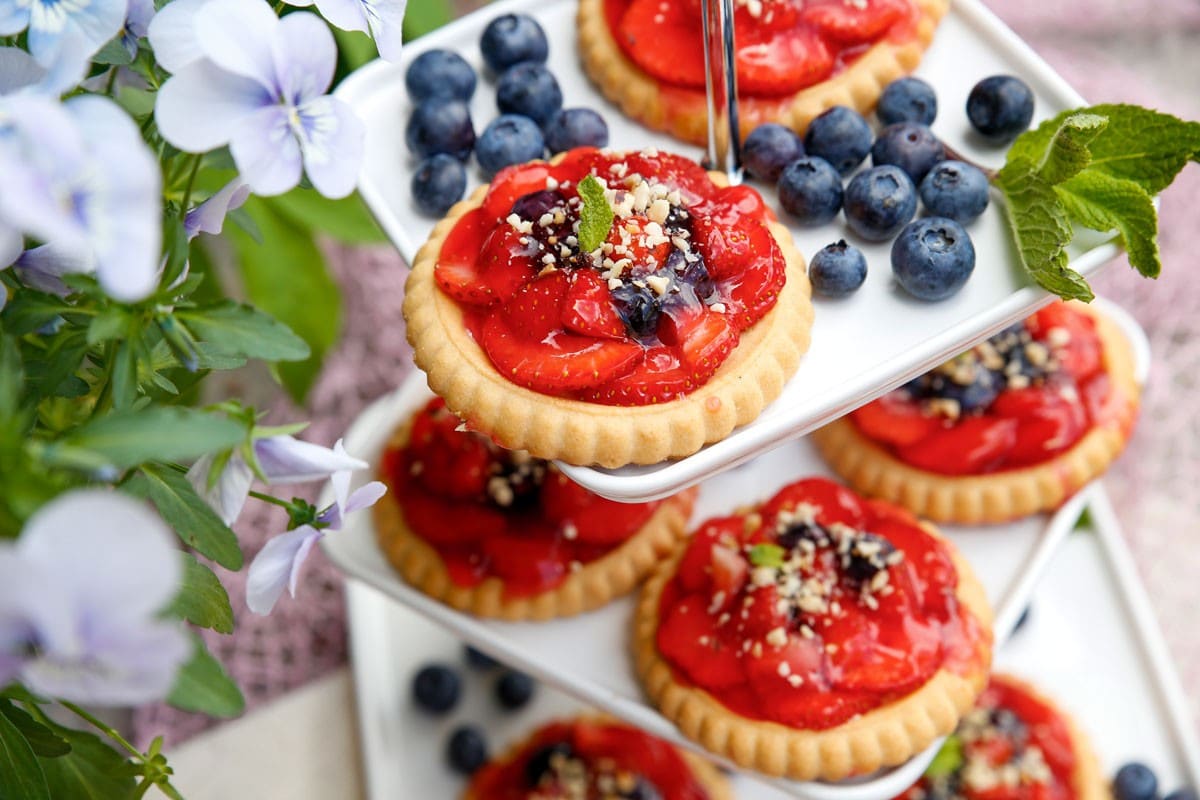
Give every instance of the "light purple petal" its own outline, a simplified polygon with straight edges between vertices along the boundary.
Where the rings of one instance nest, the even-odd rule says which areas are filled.
[[[372,481],[356,489],[350,496],[342,511],[343,515],[348,515],[363,510],[372,506],[386,493],[388,487],[381,481]]]
[[[155,14],[155,7],[154,0],[129,0],[125,28],[129,33],[138,38],[146,36],[149,24]]]
[[[367,465],[364,462],[362,466],[343,468],[331,473],[331,484],[334,494],[336,507],[340,508],[344,506],[348,500],[350,483],[353,469],[364,469]],[[344,440],[340,438],[335,442],[333,451],[336,455],[349,457],[344,448]]]
[[[0,270],[10,265],[21,255],[23,248],[23,236],[15,230],[0,225]]]
[[[262,86],[274,90],[278,88],[275,69],[272,59],[272,42],[278,35],[280,21],[268,4],[262,0],[212,0],[195,15],[196,35],[202,50],[207,58],[226,71],[254,80]]]
[[[243,178],[255,194],[266,196],[281,194],[295,187],[299,182],[302,170],[301,148],[292,127],[287,107],[275,105],[257,110],[245,118],[234,127],[230,144],[231,153]]]
[[[58,59],[65,48],[78,49],[86,56],[96,53],[104,43],[115,37],[123,27],[128,0],[88,0],[88,3],[77,4],[33,2],[30,8],[30,19],[28,33],[28,46],[31,53],[40,64],[48,67]]]
[[[189,241],[201,232],[213,235],[221,234],[224,220],[229,212],[243,206],[250,193],[249,187],[239,178],[234,178],[220,190],[195,208],[188,211],[184,220],[184,227]]]
[[[13,35],[25,30],[29,23],[30,17],[30,12],[28,4],[14,0],[0,0],[0,35]]]
[[[259,439],[254,442],[255,454],[269,483],[274,484],[298,483],[323,479],[340,472],[364,469],[369,466],[366,462],[348,455],[340,446],[340,440],[333,450],[289,436],[283,435]]]
[[[0,96],[12,93],[27,86],[35,85],[45,78],[48,73],[47,69],[41,66],[24,50],[14,47],[2,47],[0,51]]]
[[[147,35],[158,63],[170,72],[175,73],[204,55],[197,37],[195,19],[196,13],[211,0],[173,0],[157,12],[149,24]]]
[[[0,652],[10,657],[18,655],[30,645],[46,648],[79,651],[82,647],[75,625],[73,600],[68,594],[58,591],[52,575],[39,565],[29,563],[14,543],[0,543]]]
[[[280,20],[277,34],[272,42],[272,56],[274,63],[274,72],[278,79],[283,101],[291,105],[301,105],[304,101],[323,95],[331,84],[337,60],[336,43],[327,25],[316,15],[305,12],[291,14]]]
[[[94,268],[94,259],[89,251],[68,248],[52,243],[28,250],[21,254],[14,265],[14,269],[25,284],[40,291],[65,297],[71,292],[61,279],[63,275],[77,273],[90,273]]]
[[[342,198],[354,191],[362,161],[365,138],[365,126],[352,109],[338,98],[323,96],[305,103],[299,110],[302,128],[301,145],[305,170],[313,186],[323,195],[330,198]]]
[[[295,584],[302,566],[314,543],[325,535],[311,526],[305,525],[277,536],[267,543],[251,563],[247,576],[247,606],[255,613],[262,615],[269,614],[286,586],[294,596]]]
[[[366,4],[363,0],[318,0],[316,9],[332,24],[342,30],[368,32]]]
[[[211,469],[215,458],[210,454],[199,458],[187,472],[187,478],[197,493],[221,518],[226,525],[231,525],[235,522],[246,502],[253,480],[253,473],[243,459],[235,455],[229,458],[215,484],[209,485]]]
[[[155,116],[160,132],[168,142],[184,151],[198,153],[207,152],[230,142],[232,131],[249,116],[274,102],[269,94],[253,80],[227,72],[206,59],[201,59],[183,68],[165,83],[158,93]]]
[[[403,41],[403,21],[407,4],[406,0],[373,0],[368,7],[368,15],[371,32],[380,54],[383,59],[393,62],[400,61]]]

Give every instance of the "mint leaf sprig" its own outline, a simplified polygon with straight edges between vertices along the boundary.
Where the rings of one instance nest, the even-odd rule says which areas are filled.
[[[582,203],[578,236],[580,248],[585,253],[590,253],[601,245],[606,239],[612,226],[615,216],[614,212],[606,198],[603,185],[592,175],[588,175],[579,182],[577,188]]]
[[[991,180],[1005,197],[1005,212],[1023,266],[1040,286],[1065,299],[1091,300],[1095,296],[1084,277],[1069,267],[1065,249],[1074,236],[1073,224],[1103,232],[1116,231],[1133,267],[1146,277],[1156,278],[1161,270],[1153,196],[1167,187],[1189,161],[1200,161],[1200,123],[1182,120],[1167,114],[1128,104],[1106,104],[1062,113],[1019,137],[1010,148],[1006,163]]]

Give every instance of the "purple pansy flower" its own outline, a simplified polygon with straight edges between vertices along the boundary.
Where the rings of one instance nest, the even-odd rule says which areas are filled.
[[[159,615],[179,591],[182,579],[181,561],[173,537],[163,522],[142,504],[114,492],[91,489],[71,491],[48,503],[30,518],[16,542],[0,542],[0,686],[17,679],[36,693],[95,705],[132,705],[163,698],[173,686],[179,667],[190,657],[192,646],[181,624],[160,619]]]
[[[186,212],[184,220],[184,228],[189,241],[200,233],[219,235],[223,228],[224,220],[228,213],[239,208],[244,204],[250,193],[249,187],[239,178],[235,178],[199,205]]]
[[[122,43],[132,59],[136,56],[138,49],[138,41],[147,35],[149,25],[155,14],[155,7],[154,0],[128,0],[128,8],[124,24],[120,32]]]
[[[381,57],[389,61],[399,61],[403,39],[402,26],[408,0],[285,0],[289,5],[303,7],[315,5],[320,14],[337,27],[344,30],[369,33],[375,41]]]
[[[28,49],[39,64],[49,67],[67,50],[77,51],[83,58],[89,58],[117,34],[125,23],[129,0],[0,0],[0,35],[13,35],[28,30]]]
[[[365,128],[347,104],[325,94],[332,81],[337,54],[332,34],[319,17],[306,13],[293,13],[280,20],[263,0],[209,0],[192,9],[193,39],[183,38],[185,53],[169,53],[170,42],[159,41],[164,29],[151,24],[150,35],[162,63],[182,64],[158,93],[155,114],[160,132],[169,143],[187,152],[207,152],[227,144],[243,178],[256,194],[275,195],[297,186],[303,170],[315,188],[327,197],[342,197],[353,191],[363,153]],[[173,22],[166,29],[180,32]],[[195,59],[194,44],[202,55]]]

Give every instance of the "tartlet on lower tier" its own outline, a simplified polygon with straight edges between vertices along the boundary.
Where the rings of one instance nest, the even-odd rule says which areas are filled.
[[[633,646],[639,678],[651,700],[688,738],[748,769],[796,780],[839,780],[901,763],[953,729],[985,686],[991,657],[991,612],[982,588],[958,552],[931,527],[896,506],[864,499],[828,479],[810,479],[790,484],[762,505],[704,523],[646,583],[636,610]]]
[[[939,521],[968,524],[1001,522],[1056,508],[1075,492],[1103,473],[1123,449],[1131,434],[1140,398],[1132,347],[1115,322],[1093,307],[1073,302],[1050,305],[1019,325],[1037,332],[996,371],[998,385],[983,392],[982,399],[995,398],[969,411],[952,404],[947,418],[945,398],[932,394],[915,400],[912,388],[901,388],[811,434],[814,442],[835,471],[861,492],[901,504],[918,515]],[[960,360],[979,361],[978,347],[929,375],[944,382],[944,393],[965,398],[969,405],[980,399],[978,384],[953,382]],[[1052,368],[1061,352],[1062,371],[1035,366],[1032,380],[1021,370],[1006,378],[1002,372],[1017,359],[1028,366],[1027,348],[1048,352]],[[980,428],[979,445],[957,440],[935,448],[934,436],[968,435],[967,426]],[[1033,392],[1054,390],[1062,396],[1040,410]],[[1083,361],[1096,366],[1089,374],[1076,376],[1070,371]],[[987,421],[997,419],[1013,430],[992,429]],[[1009,438],[1016,457],[1000,452]],[[1017,325],[985,344],[1013,335]],[[909,436],[911,421],[914,442],[899,442]],[[1021,406],[1031,398],[1029,413]]]
[[[815,40],[802,49],[806,52],[816,46],[828,60],[826,77],[793,90],[755,92],[753,82],[748,82],[743,67],[739,67],[740,108],[739,117],[743,137],[759,124],[775,121],[802,132],[813,118],[834,105],[846,105],[864,113],[873,109],[883,89],[890,82],[915,70],[949,6],[949,0],[913,0],[905,3],[905,18],[860,41],[846,42]],[[596,86],[628,115],[654,129],[662,130],[697,145],[707,141],[704,85],[678,85],[649,74],[622,48],[613,32],[613,18],[617,10],[628,13],[625,0],[580,0],[577,18],[580,51],[584,69]],[[646,51],[670,61],[670,70],[678,69],[680,60],[702,59],[698,1],[674,0],[662,4],[650,21],[662,24],[663,6],[673,15],[694,14],[694,47],[680,47],[678,52],[646,25],[633,26],[636,32],[653,38]],[[737,28],[745,37],[748,25],[756,24],[748,9],[756,6],[769,14],[772,5],[787,6],[774,0],[754,0],[738,4]],[[846,3],[844,12],[851,15],[870,7],[870,2],[859,4]],[[773,68],[786,56],[777,54],[763,62]],[[830,47],[841,48],[846,48],[835,56],[827,52]],[[633,0],[645,5],[652,0]],[[887,0],[886,5],[901,5]]]
[[[689,455],[753,419],[779,394],[808,346],[813,311],[804,263],[787,232],[750,187],[728,187],[723,174],[707,173],[687,159],[651,150],[620,154],[581,148],[554,159],[507,169],[440,220],[416,258],[407,283],[403,311],[416,363],[427,375],[430,388],[474,428],[506,447],[574,464],[616,467]],[[579,215],[576,180],[599,174],[617,215],[607,242],[583,255],[570,215]],[[597,336],[582,337],[553,318],[587,277],[588,290],[608,299],[587,307]],[[544,364],[566,351],[573,361],[559,373]],[[523,248],[522,257],[542,268],[513,267],[512,250]],[[517,215],[550,195],[549,211]],[[511,241],[503,258],[493,255],[504,237]],[[536,359],[520,348],[537,347]],[[589,366],[598,357],[604,371]]]

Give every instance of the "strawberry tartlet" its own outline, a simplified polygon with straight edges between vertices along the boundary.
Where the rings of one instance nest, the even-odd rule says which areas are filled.
[[[1139,394],[1131,345],[1112,321],[1085,304],[1056,302],[949,362],[814,433],[813,440],[834,469],[861,492],[899,503],[924,518],[961,523],[1000,522],[1059,507],[1069,496],[1103,472],[1128,442],[1136,416]]]
[[[752,419],[779,394],[808,346],[813,308],[803,263],[788,234],[752,188],[726,185],[723,175],[708,173],[688,159],[651,150],[623,154],[581,147],[553,160],[508,167],[440,222],[417,256],[405,291],[404,314],[417,365],[427,373],[430,388],[471,425],[505,447],[575,464],[615,467],[688,455]],[[596,239],[594,214],[608,215]]]
[[[634,648],[639,676],[652,701],[691,739],[746,768],[798,780],[837,780],[901,763],[953,729],[985,686],[991,655],[991,613],[982,588],[950,543],[906,511],[883,501],[866,500],[828,479],[807,479],[790,484],[756,508],[704,522],[646,584],[637,611]]]

